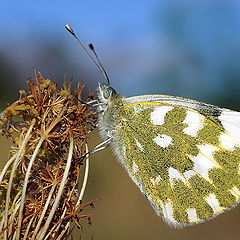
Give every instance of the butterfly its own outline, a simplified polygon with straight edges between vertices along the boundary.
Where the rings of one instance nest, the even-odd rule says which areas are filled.
[[[119,161],[124,167],[130,177],[150,203],[157,214],[168,224],[173,227],[180,228],[189,226],[209,220],[239,204],[240,194],[240,113],[227,109],[185,98],[165,95],[146,95],[126,98],[117,93],[110,85],[107,77],[107,83],[98,85],[98,123],[101,136],[105,141],[94,150],[98,150],[110,145]],[[103,73],[106,72],[99,63]],[[94,51],[93,46],[89,47]]]

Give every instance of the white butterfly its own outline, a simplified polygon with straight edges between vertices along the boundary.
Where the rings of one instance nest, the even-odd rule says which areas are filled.
[[[122,97],[111,87],[107,76],[91,44],[90,46],[97,59],[98,63],[94,61],[105,76],[107,83],[99,86],[97,106],[99,110],[99,126],[104,142],[95,148],[92,152],[102,149],[109,145],[113,148],[115,154],[128,173],[131,178],[150,202],[157,214],[161,216],[165,222],[174,227],[184,227],[206,221],[239,204],[240,193],[240,113],[185,98],[160,95],[147,95],[128,98]],[[67,26],[68,30],[77,38],[71,28]]]

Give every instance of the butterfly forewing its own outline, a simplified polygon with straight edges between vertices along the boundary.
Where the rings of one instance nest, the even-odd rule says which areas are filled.
[[[202,222],[215,216],[237,204],[240,197],[240,177],[239,173],[240,155],[240,113],[181,98],[154,95],[157,97],[145,96],[126,99],[122,108],[118,109],[118,120],[115,128],[116,132],[113,141],[113,145],[118,158],[126,168],[130,176],[150,202],[159,216],[160,214],[166,222],[175,227],[183,227],[195,223]]]

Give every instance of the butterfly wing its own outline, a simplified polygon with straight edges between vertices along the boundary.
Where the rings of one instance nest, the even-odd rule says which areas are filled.
[[[162,216],[167,223],[175,227],[183,227],[202,222],[218,215],[236,205],[240,198],[240,147],[240,113],[187,99],[160,95],[150,95],[131,98],[127,98],[124,105],[119,111],[118,122],[115,127],[116,131],[113,141],[113,147],[119,159],[126,168],[130,176],[150,202],[158,215]]]

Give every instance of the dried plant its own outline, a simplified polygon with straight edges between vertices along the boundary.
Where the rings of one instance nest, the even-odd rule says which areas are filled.
[[[0,115],[1,132],[12,141],[8,161],[0,174],[0,239],[67,239],[74,226],[82,228],[81,222],[84,218],[91,224],[90,216],[84,212],[88,206],[93,206],[94,201],[86,204],[81,203],[86,184],[88,171],[89,159],[84,157],[88,151],[87,146],[88,133],[96,125],[96,113],[87,104],[82,104],[81,97],[83,87],[82,80],[75,91],[75,95],[71,93],[71,85],[64,81],[63,88],[59,90],[54,79],[45,79],[39,72],[35,71],[35,81],[28,79],[29,94],[20,90],[20,99],[7,107]],[[94,94],[89,93],[86,102],[93,100]],[[86,160],[84,174],[82,169],[83,160]],[[79,178],[84,179],[79,188]]]

